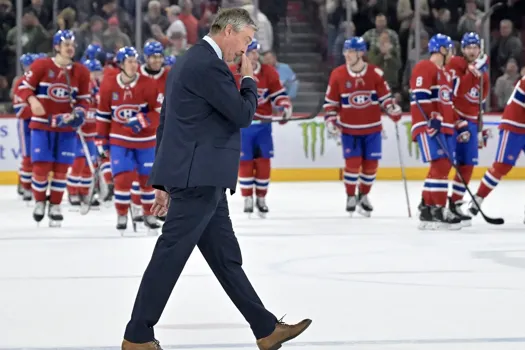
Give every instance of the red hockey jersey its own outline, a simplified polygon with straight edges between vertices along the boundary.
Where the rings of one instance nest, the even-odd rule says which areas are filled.
[[[521,134],[525,134],[525,76],[519,80],[514,89],[508,101],[503,113],[499,128],[505,130]]]
[[[335,68],[331,73],[325,97],[324,108],[327,116],[338,115],[338,123],[342,128],[342,133],[353,135],[366,135],[382,131],[382,123],[381,118],[382,112],[381,108],[386,108],[393,102],[390,89],[383,77],[383,71],[374,65],[366,63],[364,69],[359,73],[354,72],[349,69],[346,64]]]
[[[90,97],[89,88],[90,74],[88,69],[81,64],[76,62],[65,68],[63,68],[56,64],[54,58],[43,58],[35,61],[31,66],[24,76],[22,83],[18,88],[18,94],[22,101],[26,102],[30,96],[36,96],[44,108],[46,116],[31,116],[30,128],[53,131],[75,131],[70,127],[60,128],[50,126],[50,120],[53,115],[72,112],[71,99],[74,100],[74,107],[81,107],[87,111],[89,107],[89,101]],[[65,75],[69,74],[69,82]]]
[[[274,67],[264,64],[260,64],[254,71],[254,79],[257,83],[258,97],[258,106],[253,119],[255,122],[264,120],[271,121],[273,116],[273,108],[284,107],[291,107],[291,102],[284,87],[282,85],[278,73]],[[229,66],[236,79],[239,87],[242,77],[237,72],[237,66]]]
[[[451,73],[453,81],[453,94],[452,98],[455,112],[462,118],[475,122],[477,122],[479,110],[479,103],[480,85],[481,79],[472,74],[468,68],[468,63],[466,59],[459,56],[454,56],[447,65],[446,69]],[[486,71],[483,75],[483,103],[488,96],[489,88],[489,77]]]
[[[82,126],[81,129],[83,133],[86,140],[93,140],[96,135],[96,112],[99,101],[99,83],[96,79],[91,79],[90,84],[90,91],[91,95],[90,100],[90,106],[88,111],[86,120]]]
[[[159,119],[160,105],[156,88],[156,84],[151,79],[138,74],[136,79],[130,84],[125,85],[122,81],[120,73],[115,76],[108,77],[103,80],[100,90],[100,99],[96,113],[96,129],[98,137],[109,141],[110,144],[134,149],[138,149],[154,147],[156,142],[156,130],[159,124]],[[146,118],[149,122],[149,126],[145,128],[139,133],[134,133],[130,127],[126,126],[129,119],[138,113],[143,113]]]
[[[145,65],[142,65],[139,69],[139,73],[144,76],[153,79],[157,84],[157,90],[159,94],[160,103],[162,104],[162,101],[164,97],[165,92],[165,88],[167,77],[169,72],[169,68],[167,67],[162,67],[158,74],[152,75],[148,74],[145,68]]]
[[[27,102],[22,99],[19,95],[19,87],[22,83],[24,79],[24,76],[20,76],[22,77],[17,78],[13,85],[13,98],[12,102],[16,117],[22,119],[26,120],[31,118],[32,114],[31,109]]]
[[[412,129],[412,136],[414,140],[418,134],[426,131],[427,125],[427,120],[433,111],[441,114],[443,118],[441,132],[445,134],[453,135],[455,131],[455,123],[457,119],[453,109],[452,98],[452,81],[451,74],[444,69],[439,67],[430,60],[424,60],[417,63],[413,69],[410,81],[411,101]],[[413,99],[416,98],[425,113],[424,117]]]

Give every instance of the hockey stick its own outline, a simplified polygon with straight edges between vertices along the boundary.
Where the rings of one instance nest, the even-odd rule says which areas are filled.
[[[85,158],[89,168],[92,175],[93,180],[89,188],[87,197],[88,201],[87,205],[81,205],[80,212],[81,215],[86,215],[90,211],[95,191],[95,186],[98,175],[99,168],[95,169],[94,165],[91,158],[91,155],[83,134],[79,127],[76,131],[77,134],[81,143]],[[71,79],[66,66],[63,71],[66,81],[68,88],[68,95],[70,103],[71,108],[74,109],[74,102],[72,96],[73,90],[71,84]]]
[[[402,155],[400,138],[398,124],[396,121],[395,123],[396,139],[397,143],[398,153],[401,171],[402,178],[404,185],[404,187],[406,198],[407,209],[409,218],[413,217],[412,216],[411,213],[411,208],[410,204],[408,188],[403,157]]]
[[[485,221],[490,224],[496,225],[500,225],[504,224],[504,218],[491,218],[486,215],[482,210],[480,204],[476,200],[474,195],[468,186],[459,169],[442,139],[441,138],[439,132],[435,137],[441,149],[444,153],[455,170],[457,175],[471,197],[473,202]],[[423,117],[429,123],[429,118],[424,111],[420,104],[415,95],[412,95],[412,98]]]

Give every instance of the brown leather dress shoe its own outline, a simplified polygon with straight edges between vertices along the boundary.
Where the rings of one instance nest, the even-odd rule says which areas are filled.
[[[150,342],[144,343],[132,343],[124,339],[122,343],[121,349],[124,350],[162,350],[162,349],[159,342],[155,340]]]
[[[313,320],[305,319],[298,323],[299,324],[291,325],[285,324],[282,319],[277,322],[275,330],[271,334],[264,338],[258,339],[256,343],[260,350],[276,350],[281,348],[282,344],[286,342],[295,338],[303,332],[309,327]]]

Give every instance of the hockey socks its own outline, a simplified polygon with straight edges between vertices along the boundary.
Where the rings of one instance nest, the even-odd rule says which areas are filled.
[[[32,174],[32,188],[34,200],[37,202],[46,202],[47,191],[49,183],[48,181],[50,172],[53,164],[49,162],[37,162],[33,163]]]
[[[140,197],[141,203],[143,210],[144,215],[147,216],[151,215],[151,209],[155,199],[155,191],[153,187],[147,184],[149,176],[147,175],[139,175]]]
[[[430,168],[426,179],[424,183],[423,194],[423,198],[426,205],[444,207],[446,206],[448,190],[448,175],[452,166],[447,158],[441,158],[430,162]]]
[[[270,159],[266,158],[258,158],[254,160],[255,168],[255,189],[257,197],[265,197],[267,193],[270,180],[271,167],[271,163]]]
[[[24,190],[29,190],[31,189],[32,179],[32,169],[31,158],[25,155],[22,159],[21,167],[19,171],[19,182]]]
[[[359,177],[359,170],[361,166],[362,158],[360,157],[353,157],[345,159],[344,178],[344,182],[346,193],[347,195],[352,197],[356,195],[356,190],[357,184]]]
[[[363,159],[361,166],[361,171],[359,175],[359,194],[365,195],[369,193],[373,184],[375,180],[378,166],[378,160],[369,160]]]
[[[255,164],[254,160],[241,160],[239,170],[239,186],[241,190],[241,195],[244,197],[253,197],[253,190],[255,183],[255,175],[254,177]]]
[[[132,183],[137,175],[133,172],[123,172],[114,176],[113,180],[114,184],[114,201],[116,210],[119,216],[127,216],[131,200],[131,191]]]
[[[134,176],[135,180],[132,182],[131,189],[131,200],[132,204],[137,206],[141,206],[141,188],[140,184],[138,180],[138,176],[136,173]]]
[[[453,204],[463,199],[466,188],[457,173],[456,174],[452,183],[452,191],[451,200]],[[474,167],[473,165],[458,165],[459,172],[461,176],[467,185],[469,184],[471,179]]]
[[[83,157],[77,157],[74,161],[72,167],[71,165],[71,170],[67,178],[67,189],[70,196],[79,195],[80,193],[82,174],[85,165],[85,161]]]
[[[503,163],[495,162],[490,169],[487,170],[482,179],[480,185],[477,192],[477,196],[483,198],[487,197],[490,193],[498,184],[502,178],[504,176],[508,174],[512,168],[512,165],[507,164]]]

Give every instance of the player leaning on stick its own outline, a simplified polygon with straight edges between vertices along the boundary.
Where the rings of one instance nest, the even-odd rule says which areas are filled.
[[[410,81],[411,99],[412,133],[413,140],[418,142],[424,163],[429,163],[430,167],[424,185],[422,195],[423,199],[420,208],[420,229],[461,229],[461,220],[449,212],[446,208],[448,189],[448,176],[452,166],[449,156],[453,155],[456,145],[456,136],[459,143],[468,140],[468,126],[465,121],[457,120],[454,112],[451,98],[452,90],[452,79],[449,73],[445,71],[445,66],[451,58],[453,45],[450,37],[442,34],[437,34],[429,40],[428,47],[430,58],[419,62],[414,67]],[[438,138],[447,149],[443,150],[439,142]]]
[[[453,80],[453,98],[454,110],[458,119],[467,123],[469,133],[464,135],[467,139],[463,138],[462,142],[458,142],[455,151],[457,165],[461,176],[468,186],[473,172],[474,166],[478,164],[478,148],[483,148],[486,143],[488,136],[487,130],[478,132],[478,116],[480,112],[480,85],[483,80],[483,93],[482,100],[486,100],[489,90],[489,78],[486,72],[488,68],[488,57],[481,50],[481,41],[478,34],[470,32],[462,36],[461,44],[463,56],[452,57],[446,68],[451,73]],[[449,200],[449,208],[452,213],[462,220],[462,226],[471,226],[471,216],[462,211],[463,199],[466,188],[457,172],[452,183],[452,194]]]
[[[75,38],[73,32],[68,30],[60,30],[53,36],[53,45],[56,53],[55,57],[39,59],[32,64],[30,69],[26,74],[18,93],[22,100],[27,101],[31,109],[33,115],[30,122],[31,134],[32,184],[33,194],[35,201],[35,206],[33,214],[35,221],[39,222],[43,219],[45,212],[48,186],[50,189],[48,214],[51,226],[59,226],[63,218],[60,206],[66,186],[66,179],[69,166],[73,163],[77,139],[75,130],[84,122],[89,105],[90,94],[89,89],[90,74],[88,69],[81,64],[72,62],[75,52]]]
[[[377,67],[362,61],[366,51],[366,43],[361,37],[355,37],[345,41],[343,52],[347,63],[334,69],[331,74],[325,98],[324,108],[326,112],[325,120],[328,132],[334,137],[342,139],[343,155],[345,159],[344,180],[347,196],[346,211],[352,214],[358,205],[360,213],[369,217],[373,208],[367,196],[375,179],[382,148],[382,124],[381,117],[383,108],[395,123],[400,120],[402,110],[394,102],[388,85],[383,77],[383,71]],[[359,192],[356,198],[356,188],[359,181]]]
[[[476,202],[481,205],[484,200],[498,184],[503,177],[514,167],[522,151],[525,151],[525,77],[523,77],[516,85],[508,101],[503,113],[499,128],[500,130],[498,145],[495,160],[491,167],[485,173],[475,196]],[[473,215],[477,215],[478,209],[472,201],[469,204],[469,210]]]

